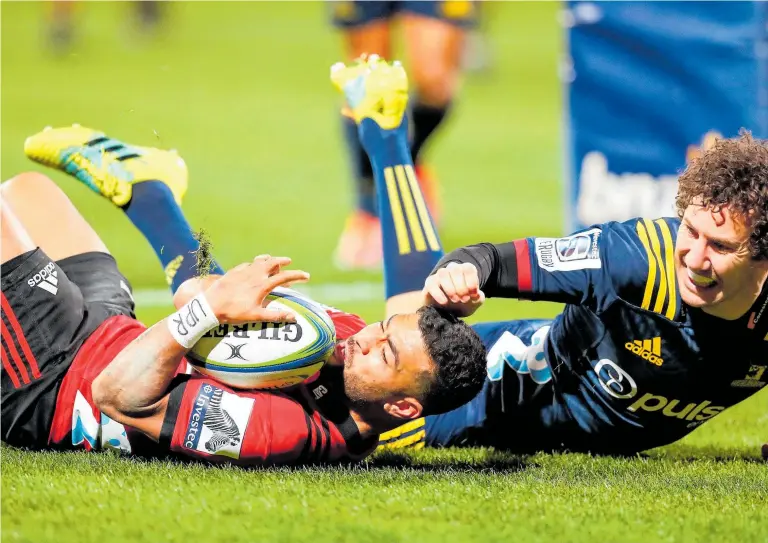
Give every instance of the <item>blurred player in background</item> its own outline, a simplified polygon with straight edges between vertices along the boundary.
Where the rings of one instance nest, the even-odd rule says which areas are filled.
[[[47,3],[48,13],[46,14],[48,30],[48,45],[58,53],[63,53],[69,50],[77,30],[77,6],[75,0],[54,0]],[[162,22],[164,7],[163,2],[155,0],[135,0],[131,2],[138,28],[147,33],[152,32]]]
[[[410,147],[418,178],[432,215],[439,223],[440,201],[438,184],[424,166],[423,155],[425,144],[446,118],[458,89],[466,32],[475,23],[477,2],[467,0],[403,1],[335,1],[330,3],[335,25],[342,31],[345,49],[349,59],[357,58],[364,54],[375,54],[390,59],[393,51],[392,41],[394,21],[398,20],[401,25],[412,86]],[[377,269],[381,264],[382,256],[380,226],[371,164],[358,139],[357,128],[348,111],[343,109],[343,129],[351,163],[355,194],[355,208],[347,220],[334,254],[335,263],[342,269]]]
[[[477,0],[475,4],[476,10],[475,24],[467,33],[463,50],[462,59],[462,69],[469,74],[474,74],[485,73],[491,71],[494,63],[492,45],[489,38],[489,22],[491,19],[491,14],[496,7],[493,2],[489,2]]]

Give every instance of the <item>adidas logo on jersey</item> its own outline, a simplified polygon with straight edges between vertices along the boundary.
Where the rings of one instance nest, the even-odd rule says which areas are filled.
[[[657,366],[661,366],[663,364],[663,360],[661,357],[661,337],[656,337],[649,340],[633,340],[635,341],[625,343],[625,348],[631,352],[639,356],[645,360]]]
[[[57,272],[53,262],[49,262],[45,267],[28,279],[28,284],[31,288],[36,286],[54,295],[56,295],[58,291],[58,283]]]

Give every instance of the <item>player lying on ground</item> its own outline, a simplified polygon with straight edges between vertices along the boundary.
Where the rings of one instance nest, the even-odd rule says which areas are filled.
[[[719,141],[691,163],[680,177],[676,204],[679,218],[640,219],[597,225],[561,239],[529,238],[501,244],[484,243],[457,249],[444,257],[424,286],[433,303],[465,316],[474,312],[486,297],[548,300],[567,304],[562,314],[544,325],[521,322],[518,329],[498,327],[499,343],[489,352],[488,382],[480,396],[457,411],[435,417],[439,422],[427,427],[428,445],[468,444],[492,446],[513,450],[562,449],[630,453],[674,442],[712,418],[764,388],[768,377],[768,146],[745,133],[738,138]]]
[[[418,310],[424,273],[415,281],[407,273],[413,260],[430,270],[442,253],[438,250],[404,253],[389,273],[388,321],[367,326],[354,316],[330,309],[341,344],[329,363],[312,383],[280,392],[236,391],[202,375],[183,375],[185,347],[163,320],[148,330],[134,319],[130,289],[101,241],[53,183],[36,173],[17,177],[3,186],[3,308],[9,322],[3,331],[3,441],[30,447],[85,448],[113,447],[134,452],[174,452],[210,460],[277,464],[362,458],[374,449],[379,433],[426,414],[450,410],[474,397],[482,386],[485,362],[483,345],[469,326],[430,307]],[[217,324],[290,317],[266,314],[260,303],[273,286],[306,277],[305,273],[280,270],[289,260],[260,256],[252,263],[239,266],[220,277],[194,278],[194,267],[185,262],[186,249],[198,248],[178,205],[186,188],[186,169],[177,155],[162,151],[131,147],[81,127],[45,131],[27,140],[26,153],[41,162],[66,170],[120,206],[147,237],[159,255],[174,254],[165,267],[174,271],[175,302],[183,315],[191,310],[190,296],[198,294],[199,333]],[[385,120],[401,126],[406,101]],[[57,217],[56,229],[50,229],[50,217]]]

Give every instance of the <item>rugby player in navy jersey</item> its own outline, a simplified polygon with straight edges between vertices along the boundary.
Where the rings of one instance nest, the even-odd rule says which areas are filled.
[[[533,237],[499,244],[486,243],[464,247],[445,255],[424,285],[429,303],[465,316],[475,312],[486,297],[544,300],[566,303],[564,311],[550,322],[521,321],[475,327],[489,347],[488,380],[482,394],[468,405],[448,414],[427,418],[426,443],[437,445],[462,444],[491,445],[510,450],[562,449],[612,453],[632,453],[673,442],[765,387],[768,377],[768,146],[745,133],[735,139],[722,139],[693,161],[679,178],[676,218],[640,219],[596,225],[559,239]]]

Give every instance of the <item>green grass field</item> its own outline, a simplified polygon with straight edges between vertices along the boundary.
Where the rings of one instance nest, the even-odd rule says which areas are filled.
[[[731,409],[677,444],[634,458],[597,458],[572,454],[514,457],[485,450],[424,451],[400,456],[379,456],[356,468],[245,470],[120,459],[111,455],[31,453],[2,448],[2,540],[35,542],[170,541],[578,541],[767,541],[768,467],[758,460],[758,446],[768,439],[767,393]],[[70,54],[57,58],[43,47],[43,4],[3,2],[1,6],[1,175],[4,180],[23,170],[40,169],[22,156],[23,138],[44,126],[79,122],[135,143],[178,148],[190,167],[192,185],[184,206],[192,223],[210,231],[218,258],[226,268],[264,252],[287,254],[320,285],[352,281],[380,282],[377,273],[341,273],[329,260],[351,199],[337,113],[338,101],[328,83],[328,67],[340,57],[339,38],[328,28],[326,8],[322,3],[173,3],[163,35],[149,39],[131,31],[129,4],[89,3],[78,5],[78,39]],[[510,3],[490,5],[493,71],[469,77],[449,123],[430,149],[430,161],[443,181],[445,217],[440,230],[446,248],[480,240],[503,241],[526,235],[555,235],[562,232],[560,100],[557,65],[560,42],[555,3]],[[51,173],[106,241],[136,290],[163,288],[163,275],[149,247],[119,212],[64,175]],[[484,319],[552,316],[556,305],[494,301],[479,316]],[[359,300],[343,306],[372,320],[381,317],[384,305],[379,300]],[[150,324],[170,310],[157,304],[139,309],[139,317]]]

